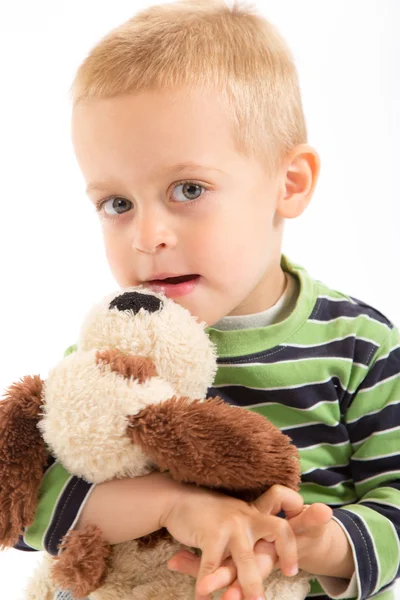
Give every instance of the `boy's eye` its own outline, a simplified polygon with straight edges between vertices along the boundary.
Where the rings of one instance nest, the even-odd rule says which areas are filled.
[[[204,189],[201,185],[188,181],[189,182],[184,182],[177,185],[174,189],[177,190],[180,188],[182,188],[181,192],[177,196],[175,199],[179,202],[184,202],[190,200],[195,200],[200,197],[201,194]]]
[[[131,209],[133,205],[130,201],[125,199],[121,197],[114,196],[102,203],[105,213],[110,216],[115,216],[115,214],[121,214]]]

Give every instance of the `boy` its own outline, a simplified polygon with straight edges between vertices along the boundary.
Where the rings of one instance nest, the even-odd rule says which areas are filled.
[[[92,486],[68,473],[55,462],[45,472],[36,520],[25,532],[19,547],[44,548],[56,556],[58,543],[69,528],[96,523],[111,543],[126,541],[166,526],[179,541],[203,550],[200,564],[183,552],[172,560],[170,565],[198,577],[197,600],[208,600],[210,591],[232,583],[223,600],[264,598],[261,581],[274,567],[293,575],[297,566],[316,574],[309,598],[393,598],[393,583],[398,574],[400,511],[399,455],[400,335],[390,322],[374,308],[322,285],[281,254],[284,220],[301,215],[310,200],[319,174],[319,157],[308,144],[296,72],[289,50],[275,29],[257,14],[234,5],[232,9],[219,2],[198,1],[153,6],[102,39],[80,67],[73,85],[72,137],[77,159],[87,184],[87,192],[100,216],[107,258],[114,277],[121,287],[142,284],[167,294],[209,325],[208,332],[218,349],[219,368],[213,392],[231,403],[261,412],[290,436],[302,455],[302,482],[300,494],[274,487],[252,505],[209,491],[176,484],[166,475],[157,474]],[[283,508],[288,519],[277,517]],[[303,511],[303,501],[313,506]]]

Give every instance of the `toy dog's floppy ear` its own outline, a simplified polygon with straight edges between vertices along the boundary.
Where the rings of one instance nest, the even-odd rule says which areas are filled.
[[[193,483],[230,492],[247,501],[253,500],[275,483],[284,485],[297,491],[300,480],[300,468],[298,452],[288,436],[284,434],[261,414],[228,404],[219,398],[214,398],[203,401],[192,401],[187,398],[174,397],[164,402],[148,406],[136,415],[129,417],[128,434],[157,465],[162,470],[168,470],[174,479],[181,482]]]
[[[17,543],[19,536],[23,534],[23,529],[33,523],[38,499],[38,493],[42,480],[44,467],[47,463],[48,453],[37,424],[41,417],[42,393],[44,381],[38,376],[24,376],[20,381],[12,384],[6,391],[4,398],[0,400],[0,549],[13,546]]]

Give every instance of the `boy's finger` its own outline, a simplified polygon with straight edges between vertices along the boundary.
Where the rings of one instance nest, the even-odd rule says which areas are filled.
[[[195,594],[195,600],[211,600],[209,593],[205,595],[200,593],[200,583],[205,576],[215,572],[220,566],[224,558],[226,543],[221,537],[218,541],[216,540],[209,546],[202,549],[202,553],[199,570],[197,578]]]
[[[232,558],[237,570],[237,576],[245,599],[250,599],[258,600],[264,597],[262,579],[255,556],[252,539],[250,539],[249,532],[244,528],[238,529],[231,538],[229,544],[229,548]]]
[[[168,568],[171,570],[177,571],[183,574],[191,575],[196,578],[199,571],[200,565],[200,557],[186,550],[182,550],[174,555],[168,562]]]
[[[231,559],[227,559],[224,563],[224,566],[220,567],[215,573],[205,576],[200,584],[199,589],[202,593],[211,593],[223,587],[231,586],[227,590],[220,600],[243,600],[242,590],[239,582],[236,578],[237,570]],[[262,579],[266,578],[272,570],[277,562],[277,556],[274,545],[264,540],[259,540],[254,547],[255,559]]]
[[[282,571],[286,576],[294,576],[298,571],[297,541],[294,533],[287,520],[274,516],[267,517],[267,523],[265,518],[260,513],[260,520],[257,529],[257,536],[262,537],[267,541],[275,544],[276,552],[279,558],[279,564]]]
[[[300,494],[291,489],[281,485],[273,485],[269,490],[256,499],[253,503],[258,509],[261,512],[266,515],[275,515],[283,510],[288,518],[292,518],[298,515],[302,512],[304,506],[304,502]]]
[[[226,592],[222,595],[221,600],[244,600],[244,598],[240,584],[238,580],[236,579],[235,581]]]
[[[323,503],[314,503],[307,508],[303,513],[293,518],[288,521],[294,533],[298,535],[307,533],[311,534],[312,532],[316,533],[319,528],[327,524],[332,517],[332,509]]]

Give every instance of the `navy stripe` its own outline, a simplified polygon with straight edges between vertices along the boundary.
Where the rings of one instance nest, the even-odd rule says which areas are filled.
[[[386,483],[387,482],[383,482],[381,483],[376,487],[391,487],[400,491],[400,480],[396,481],[394,481]]]
[[[363,522],[359,516],[343,508],[333,509],[333,514],[343,525],[348,532],[354,544],[360,581],[361,586],[360,595],[361,598],[367,598],[373,591],[377,585],[378,577],[378,566],[372,541],[370,535]]]
[[[350,437],[351,443],[354,444],[370,436],[374,432],[384,431],[391,428],[400,426],[400,403],[387,406],[378,413],[361,417],[356,421],[347,425],[347,429]],[[400,434],[399,432],[395,432],[396,440]]]
[[[325,322],[341,317],[349,317],[356,318],[362,316],[367,316],[376,321],[382,323],[390,328],[393,328],[392,323],[383,315],[379,311],[368,305],[357,301],[357,305],[347,300],[336,301],[325,298],[318,298],[310,319]]]
[[[349,465],[341,467],[336,467],[324,469],[315,469],[311,472],[301,476],[302,483],[315,483],[315,484],[327,487],[338,484],[342,483],[343,481],[351,479],[351,470]]]
[[[88,492],[93,485],[84,480],[74,476],[69,481],[62,494],[59,498],[57,504],[54,514],[45,536],[44,541],[44,547],[47,552],[56,557],[58,553],[58,547],[63,537],[71,527]]]
[[[212,387],[207,390],[207,397],[220,397],[229,404],[246,407],[259,404],[277,403],[291,408],[310,409],[316,404],[322,401],[336,403],[345,393],[337,377],[332,377],[329,381],[321,383],[315,383],[289,389],[285,389],[259,390],[240,385],[237,386],[231,385],[220,387]]]
[[[275,347],[271,350],[264,351],[240,357],[229,357],[217,360],[219,365],[229,365],[259,363],[264,364],[275,364],[284,361],[296,361],[314,358],[337,358],[350,359],[354,362],[368,366],[372,357],[375,353],[379,346],[368,341],[359,339],[352,335],[346,338],[315,346],[298,347],[287,345],[283,345]]]
[[[362,506],[366,506],[374,510],[378,513],[382,515],[392,522],[394,526],[399,537],[400,537],[400,508],[392,506],[385,505],[378,502],[363,501],[361,504]]]
[[[378,315],[383,323],[385,323],[390,329],[394,329],[394,324],[382,313],[377,309],[368,304],[361,300],[351,296],[349,296],[353,301],[357,303],[358,306],[366,311],[368,315],[374,318],[374,315]]]
[[[29,546],[24,542],[22,534],[21,536],[20,534],[18,542],[13,546],[14,548],[15,549],[25,551],[30,551],[35,552],[38,550]]]
[[[304,427],[284,428],[283,432],[290,437],[295,445],[299,448],[306,448],[309,446],[316,444],[337,444],[345,442],[349,442],[348,434],[345,426],[340,423],[334,427],[319,423],[305,426]]]
[[[369,372],[360,386],[358,391],[371,387],[378,383],[396,375],[400,374],[400,347],[393,350],[388,356],[377,361],[373,367]]]
[[[400,454],[395,454],[394,456],[358,461],[353,461],[353,476],[355,482],[362,481],[371,477],[376,476],[383,475],[388,472],[393,471],[400,471]],[[398,433],[396,431],[396,437],[398,437]]]

